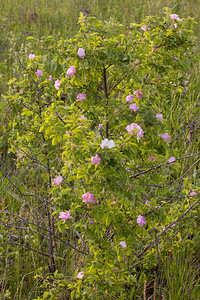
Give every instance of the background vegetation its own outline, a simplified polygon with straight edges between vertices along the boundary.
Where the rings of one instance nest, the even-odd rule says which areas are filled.
[[[94,15],[103,20],[107,20],[111,17],[123,24],[127,25],[133,22],[140,22],[148,15],[162,15],[165,7],[171,7],[172,11],[180,15],[185,18],[189,16],[194,18],[197,23],[194,27],[195,34],[199,36],[200,4],[200,0],[194,0],[191,1],[183,0],[150,1],[146,0],[119,0],[115,1],[93,0],[82,1],[64,0],[25,0],[27,1],[19,0],[1,0],[0,25],[0,72],[1,76],[0,81],[0,94],[5,89],[8,78],[14,76],[15,69],[13,65],[13,53],[17,50],[25,51],[26,40],[27,36],[33,36],[38,37],[52,35],[57,39],[72,36],[76,32],[79,13]]]

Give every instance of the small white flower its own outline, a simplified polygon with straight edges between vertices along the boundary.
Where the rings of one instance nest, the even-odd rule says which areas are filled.
[[[100,146],[101,146],[102,149],[109,149],[115,147],[115,144],[113,140],[110,140],[110,142],[107,138],[103,140]]]

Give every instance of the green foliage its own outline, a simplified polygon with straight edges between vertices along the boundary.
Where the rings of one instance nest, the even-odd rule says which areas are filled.
[[[151,280],[153,276],[150,271],[160,267],[159,255],[165,252],[165,243],[170,242],[178,246],[188,238],[188,227],[192,228],[194,236],[198,235],[198,210],[195,205],[192,211],[188,211],[189,218],[185,223],[181,221],[172,226],[174,221],[183,215],[198,198],[190,195],[193,188],[197,194],[200,189],[200,183],[196,167],[198,160],[193,154],[199,150],[193,144],[199,145],[198,130],[199,103],[198,90],[194,91],[189,80],[197,65],[196,39],[191,30],[193,20],[189,18],[174,22],[168,10],[165,17],[148,17],[140,24],[133,23],[127,28],[112,19],[104,22],[94,17],[87,17],[81,14],[79,20],[79,31],[74,38],[55,41],[53,37],[29,38],[28,48],[33,50],[33,45],[37,50],[35,59],[19,58],[22,71],[19,77],[9,81],[9,90],[7,100],[15,113],[14,118],[10,121],[6,132],[10,147],[17,159],[16,168],[24,171],[22,194],[33,187],[43,204],[42,209],[36,212],[50,222],[48,206],[51,213],[51,222],[54,232],[52,238],[67,245],[67,256],[63,257],[65,248],[60,244],[54,247],[59,255],[54,254],[55,264],[62,269],[62,261],[67,260],[68,272],[59,270],[45,277],[40,269],[37,277],[43,281],[36,299],[55,299],[67,289],[71,291],[71,299],[135,299],[140,278]],[[143,98],[134,97],[134,101],[140,108],[135,112],[131,111],[126,100],[127,95],[134,95],[134,91],[142,91]],[[137,123],[144,132],[144,136],[138,136],[137,129],[130,134],[125,130],[130,123]],[[31,214],[29,226],[34,233],[39,228],[33,217],[35,213],[34,208],[29,206]],[[58,218],[58,212],[68,210],[73,218],[64,222]],[[93,194],[97,203],[84,203],[82,196],[85,192]],[[106,138],[114,141],[115,147],[104,150],[100,143]],[[138,215],[144,215],[147,224],[140,227],[137,223]],[[64,181],[58,186],[52,183],[57,175],[62,175]],[[29,247],[39,247],[40,241],[36,234],[34,241],[30,241]],[[71,77],[66,75],[69,66],[74,66],[77,72]],[[92,164],[91,160],[97,153],[101,159],[100,165]],[[78,48],[84,48],[86,55],[83,59],[77,55]],[[160,138],[163,133],[169,133],[170,143]],[[83,102],[76,98],[79,93],[87,95]],[[59,90],[54,87],[55,80],[60,80],[61,84]],[[164,120],[156,119],[156,113],[162,113]],[[83,279],[77,279],[77,275],[81,270],[84,274]],[[35,187],[30,181],[31,176],[39,184]],[[168,163],[169,157],[177,157],[174,163]],[[37,69],[44,71],[40,78],[36,74]],[[145,32],[140,29],[142,25],[148,26]],[[163,227],[169,225],[168,232],[163,232]],[[188,137],[191,133],[190,123],[194,124],[192,135]],[[149,160],[149,156],[156,156],[156,161]],[[124,249],[120,244],[123,240],[127,244]],[[103,124],[103,130],[98,128],[99,124]],[[53,75],[53,81],[49,80],[49,75]],[[166,285],[171,289],[169,280]],[[140,261],[141,256],[145,256],[144,260]],[[51,234],[49,225],[47,232]],[[172,289],[169,294],[174,295]]]

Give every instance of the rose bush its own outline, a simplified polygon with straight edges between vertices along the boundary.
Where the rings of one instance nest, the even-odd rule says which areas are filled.
[[[70,289],[72,299],[132,299],[141,274],[146,274],[143,278],[152,278],[151,269],[156,267],[159,263],[155,237],[161,233],[159,249],[162,256],[169,244],[168,240],[178,243],[179,239],[171,236],[184,224],[174,227],[170,225],[188,209],[193,202],[188,201],[186,196],[188,187],[188,167],[185,156],[189,156],[195,152],[186,152],[182,146],[184,135],[177,136],[195,117],[197,112],[192,104],[188,109],[188,103],[182,99],[188,95],[185,84],[196,61],[194,50],[195,39],[190,29],[192,22],[191,18],[179,20],[175,28],[174,21],[178,18],[168,13],[162,19],[155,17],[147,17],[142,24],[133,24],[127,29],[113,20],[106,22],[81,15],[79,19],[80,32],[71,40],[61,40],[57,45],[52,37],[33,42],[47,50],[43,56],[30,54],[22,64],[23,73],[19,80],[12,81],[8,98],[18,112],[10,124],[11,133],[9,139],[12,151],[18,156],[18,168],[28,167],[29,171],[33,170],[38,162],[40,168],[39,179],[46,183],[46,189],[40,193],[50,201],[52,213],[51,221],[53,227],[56,219],[60,235],[78,254],[67,279],[63,279],[64,287],[59,283],[58,288],[47,291],[45,295],[53,298],[61,287]],[[68,260],[72,260],[74,254],[69,251]],[[169,226],[168,232],[163,232],[163,226]],[[167,234],[166,244],[161,241]],[[187,228],[182,238],[187,237]],[[140,262],[140,256],[145,256],[144,260]]]

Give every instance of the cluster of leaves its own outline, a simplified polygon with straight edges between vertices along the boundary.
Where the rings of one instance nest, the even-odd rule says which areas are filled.
[[[127,31],[113,20],[102,22],[93,17],[79,16],[79,33],[73,39],[56,41],[50,36],[39,41],[29,37],[31,43],[36,43],[46,51],[44,55],[36,55],[19,62],[23,71],[20,78],[11,80],[8,98],[16,112],[14,119],[10,121],[8,133],[11,151],[15,153],[17,158],[17,167],[25,169],[28,174],[37,169],[37,182],[43,182],[45,187],[40,193],[50,201],[53,212],[52,225],[60,211],[69,211],[72,219],[58,221],[58,229],[64,240],[80,252],[79,260],[75,264],[76,271],[63,280],[71,291],[71,298],[92,299],[132,299],[138,279],[138,274],[143,268],[149,271],[157,266],[159,252],[165,252],[172,242],[177,244],[188,235],[188,226],[184,224],[174,223],[198,198],[189,196],[193,187],[198,194],[199,181],[188,180],[189,174],[186,153],[195,167],[196,157],[185,151],[189,142],[184,134],[177,137],[180,132],[189,133],[188,124],[193,123],[198,112],[197,99],[188,104],[188,79],[197,60],[195,49],[196,40],[190,29],[193,22],[191,18],[174,21],[167,11],[165,18],[147,17],[142,24],[131,24]],[[136,112],[131,111],[126,100],[127,95],[134,95],[135,90],[144,94],[141,98],[134,96],[134,102],[140,107]],[[136,130],[129,134],[125,128],[132,123],[138,124],[145,133],[139,138]],[[57,288],[45,293],[44,297],[55,296],[63,285],[61,276]],[[82,196],[85,192],[93,195],[97,203],[84,203]],[[106,149],[100,146],[105,138],[114,141],[114,147]],[[153,241],[157,241],[158,232],[165,236],[166,244],[162,243],[156,248]],[[142,215],[147,223],[141,227],[137,223],[137,218]],[[97,153],[101,163],[95,165],[91,160]],[[54,184],[53,181],[58,175],[63,177],[61,184]],[[77,53],[80,48],[85,49],[85,56],[81,58]],[[74,66],[74,74],[69,76],[67,72],[70,66]],[[167,132],[171,139],[165,141],[161,136]],[[198,221],[196,212],[192,219],[193,225]],[[144,261],[138,266],[141,255],[145,255]],[[78,94],[84,94],[84,100],[80,101]],[[176,157],[173,163],[168,162],[170,157]],[[162,114],[163,119],[156,118],[157,113]],[[195,136],[195,141],[198,146],[199,141]],[[59,86],[53,84],[59,80]],[[168,231],[163,231],[168,224]],[[181,237],[180,228],[184,229]]]

